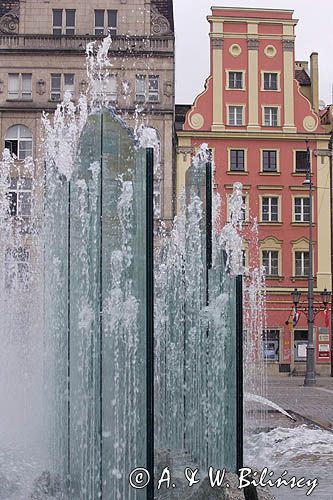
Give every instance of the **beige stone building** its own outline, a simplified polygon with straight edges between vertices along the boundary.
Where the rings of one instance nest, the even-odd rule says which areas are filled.
[[[134,114],[139,110],[139,119],[156,130],[161,143],[160,166],[155,179],[155,199],[157,217],[169,222],[173,215],[172,195],[173,167],[174,75],[174,36],[172,0],[96,0],[92,3],[86,0],[44,0],[9,0],[0,2],[0,133],[2,150],[6,146],[18,157],[18,164],[28,156],[38,157],[41,134],[41,117],[43,110],[52,112],[61,101],[65,91],[70,91],[75,102],[88,85],[85,67],[85,49],[88,42],[101,39],[109,33],[113,39],[109,54],[112,65],[111,75],[105,85],[109,100],[132,127]],[[16,201],[13,205],[13,213],[22,216],[29,214],[29,202],[24,204],[23,200],[29,200],[29,182],[22,186],[12,186],[12,196]],[[18,191],[28,191],[25,195]]]

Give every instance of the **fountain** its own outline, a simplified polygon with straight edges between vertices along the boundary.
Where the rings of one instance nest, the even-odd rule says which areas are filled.
[[[176,461],[180,457],[205,469],[211,466],[235,472],[243,464],[242,325],[242,263],[241,258],[242,194],[241,185],[236,185],[232,196],[230,222],[221,228],[221,200],[213,191],[213,165],[206,145],[202,145],[186,175],[186,187],[170,234],[159,235],[158,245],[153,249],[153,149],[157,140],[150,131],[137,124],[134,133],[113,110],[105,107],[103,92],[95,82],[108,67],[107,54],[109,43],[107,38],[93,65],[94,49],[88,46],[90,88],[75,106],[67,95],[52,119],[44,115],[45,145],[43,162],[26,159],[19,170],[8,150],[4,151],[0,169],[0,229],[1,233],[0,306],[2,351],[0,357],[2,423],[0,431],[0,499],[13,500],[55,499],[60,500],[141,500],[154,498],[154,465],[164,468],[163,449]],[[250,405],[265,402],[264,375],[260,340],[264,322],[262,313],[264,298],[262,269],[248,269],[244,281],[244,345],[247,413],[263,419],[265,410]],[[10,215],[13,204],[11,190],[17,185],[32,186],[31,197],[18,200],[30,208],[30,218]],[[279,433],[258,433],[254,439],[249,426],[245,424],[247,460],[257,464],[254,448],[261,449],[266,438],[278,442]],[[130,472],[137,467],[143,468],[151,479],[146,488],[134,488],[129,482]]]

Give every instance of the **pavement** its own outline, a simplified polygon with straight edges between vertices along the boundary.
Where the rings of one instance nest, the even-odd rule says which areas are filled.
[[[328,430],[333,430],[333,378],[327,377],[318,377],[316,386],[312,387],[303,387],[304,377],[269,376],[267,383],[267,398],[280,406],[285,410],[302,417],[310,422],[318,425]]]

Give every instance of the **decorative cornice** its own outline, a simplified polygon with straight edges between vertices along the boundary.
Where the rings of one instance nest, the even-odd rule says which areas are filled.
[[[188,155],[192,156],[195,152],[195,148],[192,146],[180,146],[178,147],[177,148],[177,153],[183,155],[183,161],[186,161]]]
[[[285,51],[289,51],[293,52],[294,50],[294,40],[290,40],[285,39],[283,40],[282,41],[283,50]]]
[[[172,33],[168,19],[159,12],[156,6],[152,5],[151,6],[151,34],[157,36],[170,34]]]
[[[215,49],[223,49],[223,41],[224,41],[222,37],[218,37],[220,38],[213,38],[211,39],[212,43],[212,48]]]
[[[247,45],[249,50],[258,50],[259,48],[259,40],[256,38],[251,38],[247,40]]]
[[[19,5],[15,6],[15,7],[0,18],[0,34],[13,34],[18,32],[19,18]]]

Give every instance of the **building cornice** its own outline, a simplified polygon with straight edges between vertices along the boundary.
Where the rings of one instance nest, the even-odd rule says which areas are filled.
[[[325,134],[295,133],[291,133],[275,132],[275,133],[263,131],[259,132],[248,132],[238,133],[234,131],[220,131],[222,132],[214,131],[215,132],[207,131],[198,131],[190,130],[188,131],[177,131],[177,136],[186,138],[190,137],[194,139],[199,138],[205,138],[218,139],[222,138],[231,139],[272,139],[270,140],[280,139],[300,141],[305,141],[306,139],[313,140],[325,140],[329,141],[331,135]]]
[[[212,23],[240,23],[240,22],[244,23],[277,24],[281,24],[285,25],[296,26],[298,22],[298,19],[290,19],[268,18],[249,18],[241,16],[237,17],[207,16],[207,20]]]

